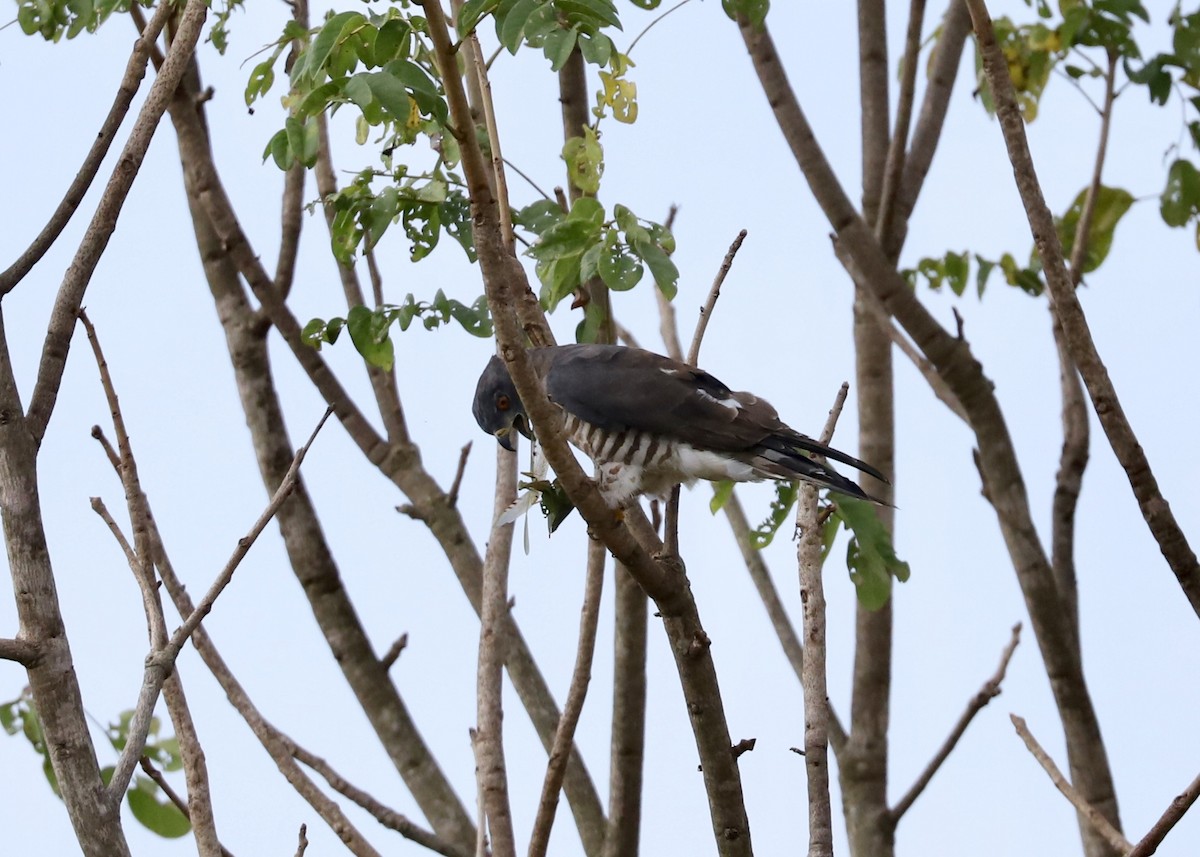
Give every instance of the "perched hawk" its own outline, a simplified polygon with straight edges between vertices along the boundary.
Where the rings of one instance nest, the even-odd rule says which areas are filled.
[[[532,349],[527,353],[552,402],[562,409],[568,439],[595,462],[599,490],[609,505],[618,508],[641,494],[665,495],[676,483],[693,483],[696,479],[746,481],[763,479],[804,480],[851,496],[877,502],[852,481],[809,457],[814,454],[844,463],[886,482],[886,478],[875,468],[851,456],[824,446],[782,423],[772,405],[747,392],[734,392],[705,371],[641,349],[609,345],[583,344]],[[515,430],[533,438],[528,417],[504,362],[494,355],[480,376],[472,409],[479,426],[512,451]]]

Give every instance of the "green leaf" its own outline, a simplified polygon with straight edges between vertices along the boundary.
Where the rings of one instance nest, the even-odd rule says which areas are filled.
[[[408,22],[400,18],[393,18],[381,25],[374,44],[373,53],[376,64],[381,66],[403,56],[402,48],[406,48],[406,41],[413,31]]]
[[[272,158],[279,169],[285,171],[289,169],[292,163],[293,159],[289,143],[289,136],[287,130],[280,130],[270,139],[263,153],[264,163],[268,156]]]
[[[977,254],[975,257],[978,267],[976,277],[977,295],[982,298],[986,285],[992,271],[996,265],[994,261],[987,260]]]
[[[542,4],[543,0],[518,0],[511,4],[501,3],[497,13],[497,35],[502,46],[508,49],[512,54],[516,54],[524,38],[524,31],[527,20]],[[508,9],[501,15],[501,10],[505,10],[506,5]]]
[[[723,480],[714,484],[714,489],[713,496],[710,502],[710,511],[715,516],[726,504],[732,496],[735,483],[730,480]]]
[[[460,37],[464,37],[476,27],[483,16],[495,10],[498,4],[498,0],[466,0],[459,10],[456,25],[457,31]]]
[[[614,51],[613,41],[603,33],[588,33],[584,32],[579,34],[577,45],[585,61],[602,67],[608,65]]]
[[[722,0],[722,8],[730,19],[737,22],[739,15],[744,15],[752,25],[759,29],[764,22],[770,6],[769,0]]]
[[[543,51],[546,57],[551,63],[551,71],[558,72],[563,68],[568,60],[575,46],[578,33],[578,29],[574,27],[570,29],[555,29],[544,36]]]
[[[755,528],[750,534],[750,543],[756,549],[760,550],[768,546],[781,526],[788,520],[790,512],[796,501],[798,494],[798,482],[781,482],[775,482],[775,497],[770,506],[768,517]]]
[[[266,94],[274,83],[274,63],[277,57],[273,56],[254,67],[250,75],[245,92],[245,102],[248,107],[259,97]]]
[[[578,256],[587,250],[596,240],[599,234],[599,225],[582,220],[566,219],[544,230],[539,242],[529,249],[528,254],[541,261],[549,261],[570,256]]]
[[[191,831],[190,823],[180,810],[165,797],[160,801],[158,786],[148,778],[138,776],[135,785],[127,792],[127,800],[134,817],[151,831],[165,838],[180,838]]]
[[[514,212],[512,216],[514,224],[518,225],[536,235],[540,235],[548,228],[564,219],[565,214],[562,208],[556,201],[546,199],[537,201]]]
[[[1162,218],[1169,226],[1178,227],[1185,225],[1200,207],[1200,173],[1191,162],[1183,159],[1176,159],[1169,168],[1167,183],[1160,200],[1160,211]]]
[[[678,269],[664,250],[652,241],[635,238],[632,242],[632,250],[646,263],[654,277],[656,285],[668,300],[673,300],[677,292]]]
[[[603,223],[605,214],[604,206],[593,197],[580,197],[573,204],[567,216],[567,220],[581,221],[597,227]]]
[[[321,28],[307,53],[307,60],[303,66],[303,74],[315,81],[338,42],[343,32],[366,21],[359,12],[347,11],[332,16]]]
[[[562,148],[562,157],[567,164],[569,177],[572,183],[585,194],[594,195],[599,191],[600,182],[604,167],[603,152],[594,129],[584,128],[584,136],[569,138]]]
[[[410,113],[410,100],[403,83],[395,77],[385,72],[377,72],[365,75],[367,87],[374,98],[392,118],[402,124],[408,121]]]
[[[606,242],[598,260],[598,272],[602,280],[608,288],[614,291],[626,291],[635,287],[642,278],[644,271],[642,262],[630,252],[628,246],[614,242]]]
[[[570,514],[576,508],[557,479],[551,484],[539,483],[541,490],[539,497],[539,502],[542,510],[546,517],[550,533],[552,534]]]
[[[961,297],[966,288],[969,271],[969,255],[965,252],[960,254],[948,252],[943,261],[943,270],[948,284],[955,295]]]
[[[900,582],[907,581],[911,573],[908,564],[899,560],[894,551],[889,532],[879,519],[872,504],[867,501],[845,497],[838,497],[835,514],[853,533],[847,552],[847,564],[852,582],[855,584],[860,604],[867,610],[877,610],[885,604],[890,596],[893,576]]]
[[[389,318],[364,306],[355,306],[348,314],[346,326],[356,349],[368,363],[382,368],[386,371],[391,371],[394,363],[394,346],[388,335]]]
[[[600,26],[611,26],[621,31],[622,27],[615,6],[608,0],[553,0],[555,8],[569,16],[575,15],[594,22]]]
[[[1100,266],[1110,251],[1117,224],[1133,203],[1133,196],[1123,189],[1100,186],[1096,196],[1086,247],[1087,251],[1081,273],[1089,273]],[[1075,236],[1088,191],[1086,187],[1076,198],[1071,207],[1058,224],[1058,232],[1064,255],[1069,258],[1073,252]]]

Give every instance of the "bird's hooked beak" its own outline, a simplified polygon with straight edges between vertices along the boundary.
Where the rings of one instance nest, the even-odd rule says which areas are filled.
[[[514,417],[513,422],[509,425],[496,430],[494,434],[501,446],[511,452],[516,452],[513,433],[517,431],[528,439],[532,440],[534,436],[528,421],[523,414],[518,413]]]

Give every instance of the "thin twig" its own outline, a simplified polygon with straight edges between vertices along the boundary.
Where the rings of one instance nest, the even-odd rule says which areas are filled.
[[[460,488],[465,471],[466,464],[474,441],[470,441],[461,448],[461,450],[456,472],[446,497],[446,502],[448,506],[452,508],[456,507]]]
[[[361,788],[355,786],[338,773],[328,762],[290,740],[285,738],[285,742],[294,758],[320,775],[333,789],[365,810],[383,826],[399,833],[407,839],[445,857],[468,857],[468,853],[452,845],[432,832],[420,827],[403,814],[383,804]]]
[[[208,7],[206,0],[188,0],[178,22],[166,60],[152,83],[116,164],[58,290],[44,342],[36,380],[26,415],[28,429],[36,444],[40,444],[57,400],[78,311],[91,278],[116,228],[117,220],[145,158],[152,138],[191,60]],[[176,6],[167,11],[160,9],[165,18],[179,11]]]
[[[334,411],[331,407],[326,409],[305,444],[298,449],[292,463],[271,500],[249,531],[239,542],[226,566],[192,613],[172,636],[167,648],[176,653],[191,634],[211,610],[216,599],[232,579],[234,573],[258,537],[291,493],[298,480],[300,466],[324,424]]]
[[[299,828],[298,841],[298,846],[294,857],[304,857],[309,843],[306,834],[307,829],[305,824],[302,823]]]
[[[148,734],[152,713],[163,683],[172,670],[183,645],[211,610],[215,601],[231,580],[238,566],[263,530],[289,495],[297,482],[299,467],[321,428],[333,411],[327,408],[306,444],[299,449],[284,479],[265,510],[245,537],[241,538],[229,561],[201,601],[161,649],[152,652],[148,658],[141,689],[130,725],[128,741],[116,765],[108,787],[108,794],[118,800],[123,796]]]
[[[514,234],[507,182],[490,83],[485,66],[482,61],[482,51],[476,34],[472,32],[468,37],[474,49],[470,54],[475,66],[475,73],[478,79],[491,156],[491,163],[494,179],[501,233],[506,249],[511,253],[514,247]]]
[[[802,669],[804,712],[804,754],[808,788],[809,856],[832,855],[832,825],[828,760],[829,722],[826,670],[826,624],[821,555],[821,529],[818,525],[818,500],[816,486],[802,482],[797,502],[796,525],[801,533],[797,547],[801,598],[803,610],[804,655]],[[830,442],[850,387],[844,383],[839,390],[819,442],[826,444]]]
[[[533,823],[528,852],[529,857],[542,857],[546,854],[568,758],[591,678],[607,551],[602,542],[589,538],[586,577],[575,666],[547,766],[537,813]]]
[[[1080,814],[1103,838],[1114,850],[1121,854],[1127,854],[1133,846],[1125,838],[1105,817],[1082,797],[1065,777],[1029,730],[1024,719],[1012,713],[1010,717],[1017,732],[1030,752],[1042,767],[1060,792],[1067,798]]]
[[[1010,641],[1003,651],[997,670],[971,699],[962,715],[940,748],[910,788],[889,812],[893,828],[923,791],[951,753],[973,719],[990,701],[1001,693],[1001,685],[1020,638],[1021,624],[1017,623],[1012,629]]]
[[[704,306],[700,309],[700,313],[686,361],[689,365],[696,366],[698,362],[700,347],[712,313],[720,294],[720,290],[731,268],[734,258],[748,233],[744,228],[737,235],[726,254],[715,278]]]
[[[243,718],[286,779],[338,836],[350,852],[360,857],[380,857],[378,851],[371,846],[353,824],[341,811],[301,769],[290,753],[294,743],[265,719],[225,663],[204,628],[200,625],[193,634],[191,643],[236,710]],[[152,518],[151,529],[155,555],[155,563],[165,588],[181,615],[191,615],[196,608],[174,570]]]
[[[29,246],[0,276],[0,296],[9,293],[40,260],[62,232],[82,202],[110,148],[146,73],[147,58],[151,52],[158,53],[154,43],[166,22],[176,10],[172,4],[166,3],[160,5],[135,44],[111,107],[89,151],[61,201],[46,224]]]
[[[1197,776],[1182,793],[1175,797],[1167,809],[1142,840],[1138,842],[1126,857],[1146,857],[1156,852],[1158,846],[1170,831],[1200,796],[1200,776]]]
[[[916,75],[918,63],[925,6],[925,0],[910,0],[909,18],[907,28],[900,86],[894,130],[892,134],[887,153],[877,217],[874,227],[876,237],[886,246],[891,243],[887,238],[895,221],[896,203],[903,175],[908,135],[913,111]]]
[[[393,642],[385,654],[380,658],[380,662],[385,670],[390,669],[395,663],[403,650],[407,647],[409,636],[407,632],[404,632]]]
[[[143,755],[140,760],[140,766],[142,770],[163,792],[168,799],[183,815],[190,822],[192,818],[187,800],[176,792],[159,769],[154,764],[148,756]],[[220,845],[220,854],[224,857],[233,857],[232,853],[224,846]]]

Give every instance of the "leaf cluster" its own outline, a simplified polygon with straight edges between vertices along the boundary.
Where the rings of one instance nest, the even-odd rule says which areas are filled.
[[[17,23],[25,35],[41,35],[46,41],[59,42],[64,36],[71,40],[83,32],[93,33],[115,12],[127,12],[133,0],[17,0]],[[150,6],[152,2],[143,2],[138,5]]]
[[[318,349],[324,344],[335,344],[344,329],[348,332],[356,349],[369,363],[390,372],[394,365],[394,347],[390,337],[390,331],[393,324],[405,332],[416,318],[420,318],[425,330],[432,330],[453,320],[457,322],[470,334],[483,338],[492,336],[493,330],[490,312],[485,297],[481,296],[469,305],[448,297],[439,289],[431,302],[417,301],[410,292],[400,305],[386,304],[374,309],[363,306],[353,307],[345,318],[337,317],[326,320],[314,317],[302,330],[302,340]]]
[[[675,248],[674,238],[664,226],[640,219],[624,205],[616,204],[609,219],[603,205],[593,197],[579,197],[567,213],[553,200],[538,201],[514,213],[514,223],[536,236],[538,241],[526,252],[536,260],[536,271],[542,286],[540,298],[545,308],[551,312],[563,298],[597,276],[612,291],[626,291],[637,286],[648,267],[657,287],[671,300],[677,292],[678,270],[669,257]]]
[[[162,792],[158,785],[148,777],[136,776],[126,792],[126,800],[134,817],[149,830],[166,838],[179,838],[190,832],[191,826],[186,816]],[[0,725],[9,736],[21,734],[42,757],[42,769],[52,790],[61,800],[61,794],[51,761],[40,718],[27,688],[18,698],[0,705]],[[166,773],[180,771],[183,766],[178,740],[174,737],[160,737],[161,721],[153,716],[149,725],[148,735],[142,754]],[[126,747],[134,712],[129,710],[121,713],[117,721],[105,726],[105,734],[114,750],[120,754]],[[115,767],[109,764],[100,771],[104,784],[110,782]]]
[[[992,272],[998,269],[1008,285],[1016,287],[1034,297],[1040,296],[1045,289],[1040,259],[1034,246],[1029,252],[1029,262],[1022,266],[1011,253],[1004,253],[998,260],[987,259],[979,254],[948,252],[942,257],[923,257],[914,267],[901,272],[914,289],[922,280],[930,289],[939,290],[945,285],[957,296],[963,295],[969,283],[972,257],[976,265],[975,283],[978,296],[982,297]],[[1127,190],[1100,185],[1096,195],[1081,273],[1089,273],[1097,269],[1107,257],[1111,249],[1117,225],[1133,204],[1134,198]],[[1065,254],[1069,257],[1073,251],[1078,224],[1086,201],[1088,188],[1079,193],[1063,216],[1055,218],[1057,233]]]

